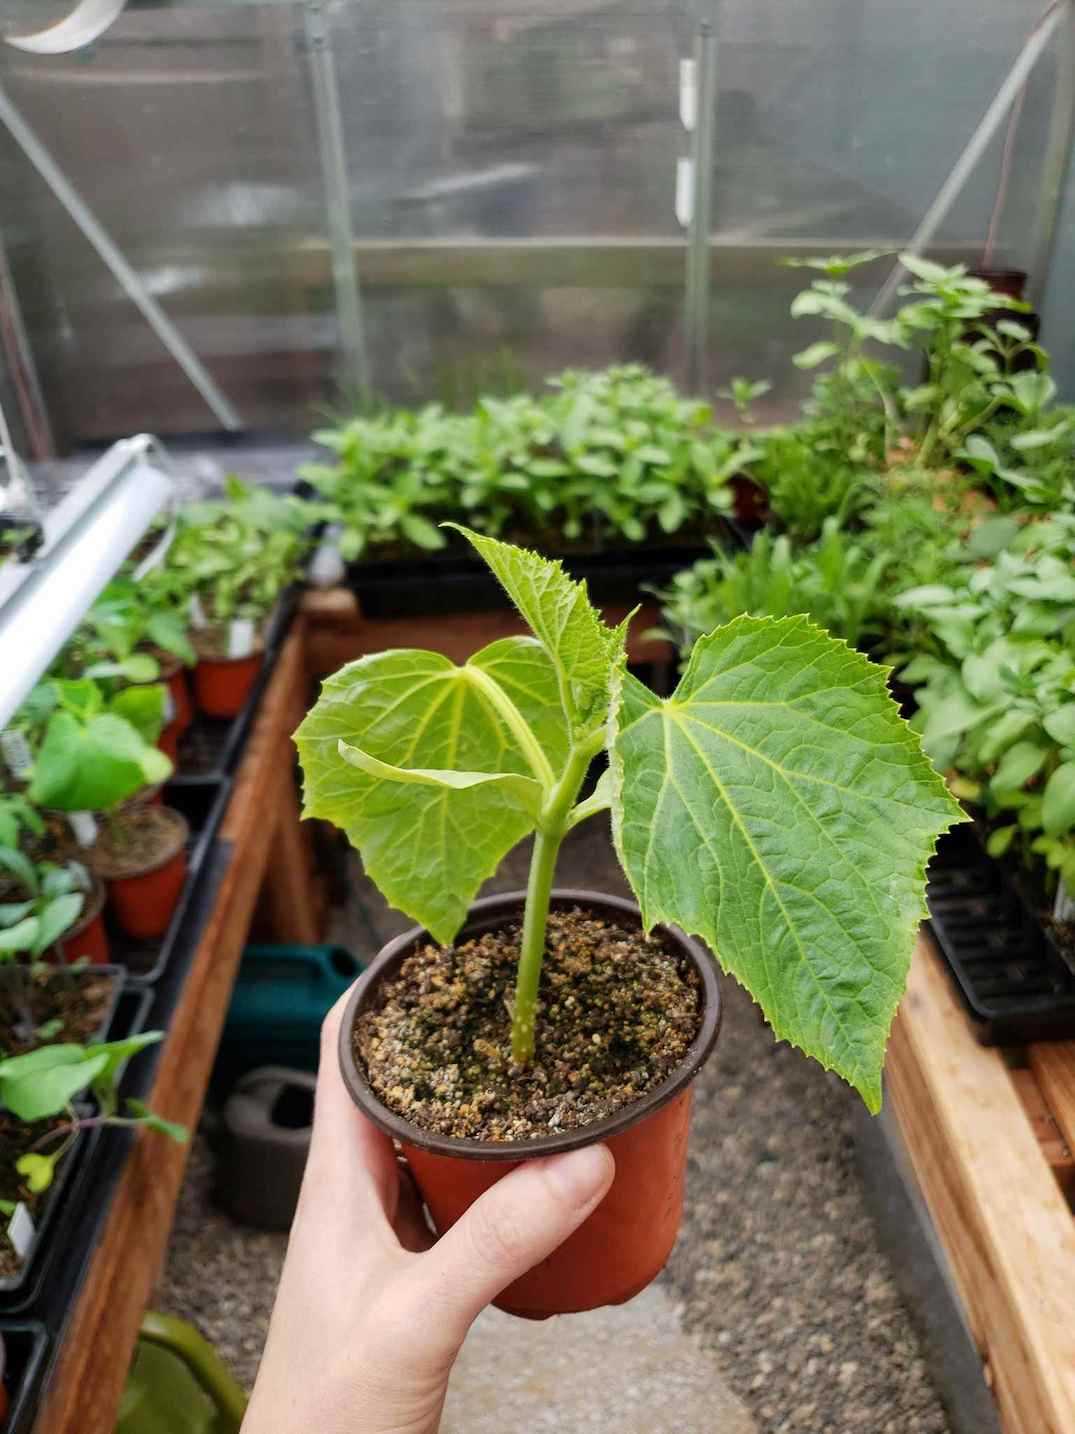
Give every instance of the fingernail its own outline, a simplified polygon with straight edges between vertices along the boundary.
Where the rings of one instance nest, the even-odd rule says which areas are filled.
[[[581,1205],[593,1199],[594,1195],[606,1185],[614,1171],[613,1158],[606,1146],[594,1145],[551,1158],[547,1167],[547,1177],[562,1198],[571,1203]]]

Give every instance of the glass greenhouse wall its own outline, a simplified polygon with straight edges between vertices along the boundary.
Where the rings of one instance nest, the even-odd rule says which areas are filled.
[[[206,367],[246,429],[301,432],[366,376],[375,396],[397,401],[465,400],[478,391],[537,383],[556,368],[634,358],[685,379],[684,281],[687,240],[675,214],[676,162],[690,150],[679,112],[679,60],[691,54],[700,17],[714,22],[717,55],[707,379],[710,389],[739,374],[773,379],[766,416],[792,411],[805,383],[789,360],[804,338],[787,309],[801,277],[778,266],[780,256],[859,247],[899,248],[913,233],[1041,14],[1040,0],[945,5],[838,0],[789,7],[783,0],[727,0],[712,8],[679,0],[499,0],[338,0],[337,4],[132,2],[116,24],[87,50],[51,57],[1,47],[0,84]],[[6,360],[17,373],[24,427],[36,378],[58,449],[141,430],[174,435],[217,428],[217,420],[7,132],[0,139],[7,286]],[[933,253],[978,263],[990,233],[993,264],[1030,269],[1062,385],[1075,378],[1069,285],[1075,242],[1065,221],[1050,274],[1040,272],[1058,152],[1066,162],[1061,28],[1032,72],[1013,124],[1004,122],[932,240]],[[326,165],[317,70],[326,53],[335,71],[344,164],[341,214]],[[359,315],[338,312],[331,242],[350,219]],[[42,447],[40,414],[28,446]]]

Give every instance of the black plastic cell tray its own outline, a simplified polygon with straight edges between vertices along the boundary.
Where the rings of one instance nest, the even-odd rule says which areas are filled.
[[[182,812],[190,824],[191,837],[188,849],[188,877],[169,926],[162,938],[142,940],[129,936],[106,914],[112,960],[126,967],[128,982],[133,985],[145,985],[159,980],[178,945],[193,939],[205,918],[213,893],[204,890],[218,830],[230,797],[231,783],[227,781],[199,786],[167,787],[165,794],[166,804]]]
[[[932,931],[970,1016],[977,1038],[986,1045],[1020,1044],[1036,1040],[1062,1039],[1075,1035],[1075,975],[1063,960],[1035,910],[1026,902],[1005,868],[986,854],[973,827],[959,826],[942,838],[928,872],[927,897]]]
[[[446,551],[413,558],[359,561],[348,565],[347,582],[359,601],[364,617],[382,618],[497,610],[510,607],[510,599],[484,563],[461,552]],[[664,585],[677,573],[712,552],[709,544],[699,542],[612,549],[589,554],[557,553],[572,578],[586,579],[591,599],[598,604],[633,604],[644,599],[652,588]],[[713,538],[732,540],[731,530],[724,521]]]
[[[197,788],[229,780],[238,764],[256,714],[288,633],[298,605],[300,590],[297,586],[288,589],[278,604],[266,634],[263,661],[250,694],[240,713],[232,719],[212,718],[196,712],[193,723],[179,743],[177,771],[166,786],[167,799],[171,805],[172,794],[186,788]]]
[[[37,1237],[28,1258],[18,1276],[0,1284],[0,1317],[36,1313],[58,1252],[67,1248],[65,1234],[74,1214],[82,1208],[87,1192],[95,1177],[95,1166],[101,1150],[101,1130],[83,1133],[61,1166],[46,1204],[38,1219]],[[144,1031],[153,996],[149,989],[122,991],[113,1009],[107,1030],[101,1033],[101,1039],[121,1040]]]
[[[50,1339],[46,1328],[40,1322],[0,1320],[0,1334],[4,1342],[6,1358],[4,1375],[10,1401],[8,1418],[0,1427],[0,1434],[28,1434],[34,1418],[41,1381],[49,1353]]]

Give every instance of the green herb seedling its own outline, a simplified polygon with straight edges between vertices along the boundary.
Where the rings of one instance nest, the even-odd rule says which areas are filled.
[[[119,1113],[118,1084],[129,1058],[163,1039],[163,1032],[155,1031],[115,1042],[83,1045],[68,1043],[42,1046],[30,1052],[0,1060],[0,1104],[21,1121],[30,1124],[67,1113],[68,1119],[49,1130],[15,1165],[32,1193],[40,1193],[51,1184],[55,1168],[80,1131],[100,1126],[154,1129],[181,1143],[189,1136],[185,1128],[156,1116],[140,1102],[128,1101],[123,1115]],[[80,1115],[71,1103],[89,1089],[100,1107],[97,1115]],[[58,1141],[58,1147],[48,1155],[44,1150]]]
[[[560,844],[574,825],[609,809],[616,849],[648,928],[667,921],[701,937],[758,1001],[776,1032],[842,1075],[878,1110],[884,1049],[923,909],[924,868],[938,835],[963,816],[887,694],[885,672],[799,616],[777,620],[742,617],[698,640],[674,695],[661,700],[626,671],[626,622],[610,630],[560,564],[461,529],[500,580],[534,634],[495,641],[459,667],[435,652],[397,649],[362,658],[333,676],[295,735],[305,776],[305,814],[334,821],[345,830],[383,894],[445,944],[455,937],[480,886],[519,839],[535,834],[511,1027],[512,1058],[521,1066],[532,1058],[550,896]],[[604,749],[610,765],[592,797],[578,800],[591,759]]]
[[[84,870],[47,862],[36,863],[16,848],[0,847],[0,869],[14,877],[25,893],[22,900],[0,902],[0,962],[11,961],[22,955],[32,961],[40,960],[78,919],[84,907],[86,878]]]

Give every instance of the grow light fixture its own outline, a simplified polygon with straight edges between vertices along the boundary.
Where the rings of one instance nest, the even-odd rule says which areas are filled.
[[[157,440],[146,434],[116,442],[44,519],[44,541],[32,561],[8,563],[0,571],[0,730],[6,725],[103,588],[176,490],[168,458]]]

